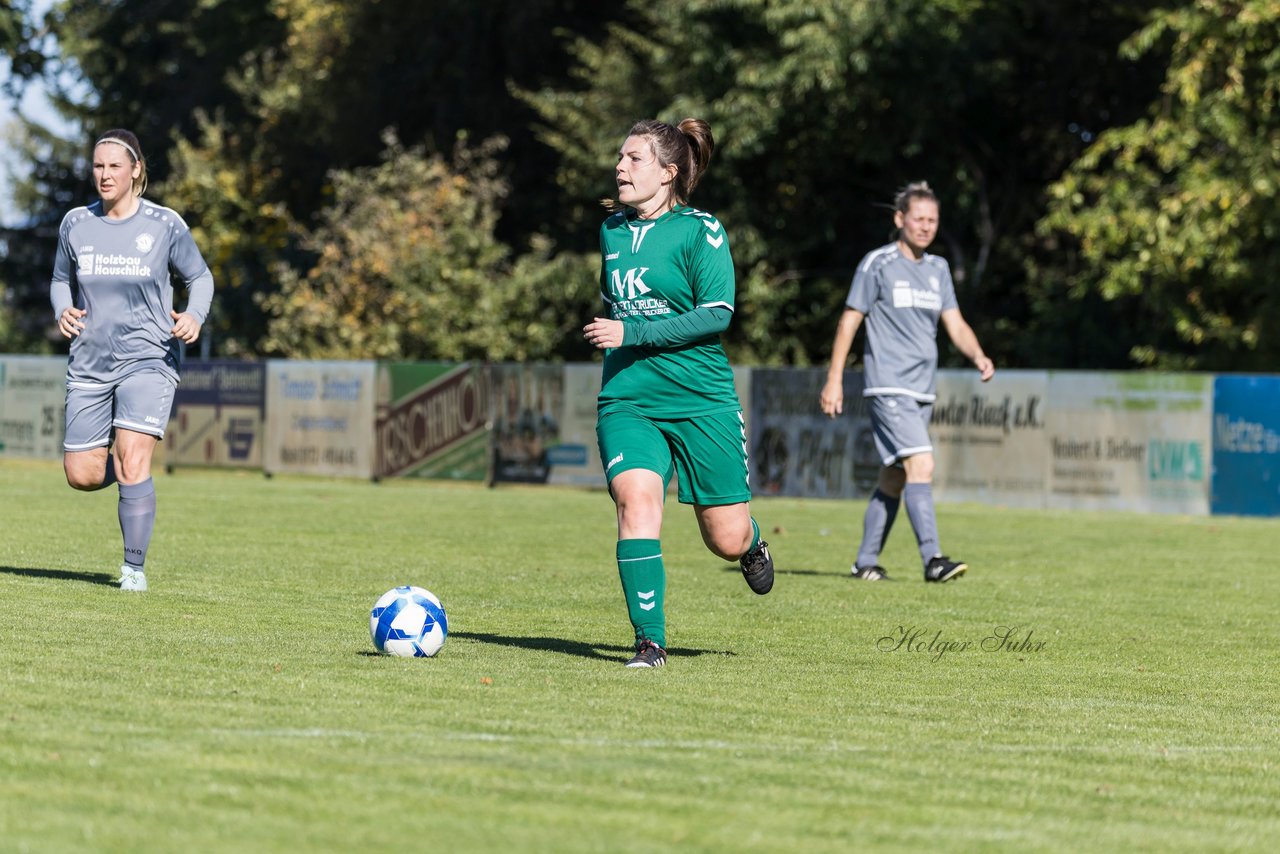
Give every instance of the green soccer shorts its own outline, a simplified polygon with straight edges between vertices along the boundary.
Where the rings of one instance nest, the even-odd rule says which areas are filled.
[[[677,478],[679,503],[713,506],[733,504],[749,501],[751,497],[745,427],[741,410],[674,420],[652,419],[628,409],[614,409],[600,415],[597,424],[598,446],[608,482],[623,472],[635,469],[652,471],[660,475],[666,487],[674,473]]]

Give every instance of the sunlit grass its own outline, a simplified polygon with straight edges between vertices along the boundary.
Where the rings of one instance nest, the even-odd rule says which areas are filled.
[[[1247,850],[1280,838],[1280,717],[1275,700],[1278,527],[1270,520],[1033,512],[955,504],[939,508],[944,547],[973,568],[953,585],[924,585],[905,518],[883,561],[903,581],[876,585],[848,579],[862,503],[768,499],[754,505],[778,561],[778,581],[769,597],[751,595],[737,571],[702,547],[689,509],[671,502],[663,540],[668,572],[669,666],[657,671],[626,670],[630,635],[613,560],[613,507],[603,492],[392,481],[381,484],[184,470],[158,479],[160,517],[148,564],[149,593],[124,594],[112,585],[121,555],[113,491],[85,495],[66,489],[56,463],[0,463],[0,851],[452,850],[457,851],[843,851],[881,849],[1054,850]],[[449,612],[451,636],[437,659],[404,661],[372,654],[367,611],[383,590],[405,582],[435,591]]]

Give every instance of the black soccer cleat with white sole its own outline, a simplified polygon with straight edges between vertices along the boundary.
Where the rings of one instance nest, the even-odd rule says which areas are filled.
[[[924,571],[924,578],[926,582],[945,582],[958,577],[966,572],[968,568],[966,563],[958,561],[953,561],[944,555],[935,555],[926,565]]]
[[[862,567],[853,566],[851,574],[854,579],[870,581],[893,581],[885,569],[877,564],[872,566]]]
[[[774,563],[765,540],[760,540],[755,547],[740,558],[740,566],[744,577],[751,590],[757,594],[762,595],[767,594],[772,589],[774,578]]]
[[[665,650],[645,637],[637,643],[636,652],[633,658],[628,661],[625,666],[629,668],[653,668],[665,665],[667,656]]]

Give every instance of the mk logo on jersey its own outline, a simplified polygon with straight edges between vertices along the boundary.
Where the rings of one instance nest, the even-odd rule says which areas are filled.
[[[650,292],[650,288],[643,283],[642,276],[648,271],[648,267],[627,269],[624,279],[620,270],[612,270],[611,283],[611,290],[618,300],[630,300]]]

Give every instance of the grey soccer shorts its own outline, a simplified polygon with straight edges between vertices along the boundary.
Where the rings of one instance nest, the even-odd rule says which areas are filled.
[[[169,375],[157,370],[143,370],[126,376],[112,383],[95,383],[69,380],[67,386],[65,434],[63,443],[65,452],[78,452],[109,445],[112,428],[124,429],[163,438],[172,406],[176,383]]]
[[[881,463],[885,466],[891,466],[908,457],[923,453],[931,453],[933,449],[928,431],[933,403],[924,403],[907,396],[877,396],[866,398],[876,447]]]

